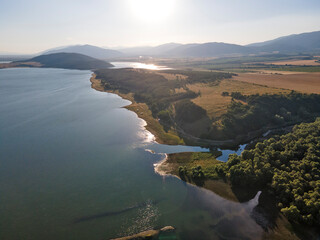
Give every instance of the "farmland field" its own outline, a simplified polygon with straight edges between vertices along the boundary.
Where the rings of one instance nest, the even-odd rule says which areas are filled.
[[[205,84],[199,83],[186,86],[191,90],[195,92],[201,92],[200,96],[192,100],[196,104],[206,110],[209,117],[211,118],[215,117],[219,117],[223,114],[226,113],[228,105],[231,103],[232,97],[230,96],[222,96],[222,92],[227,92],[231,94],[233,92],[239,92],[244,95],[265,94],[273,94],[288,93],[288,90],[271,87],[268,87],[256,84],[248,83],[229,79],[225,79],[220,82],[220,84],[215,85]]]
[[[257,73],[239,73],[238,76],[234,76],[233,79],[238,81],[263,85],[270,87],[278,88],[282,88],[286,89],[293,90],[305,93],[315,93],[320,94],[320,73],[305,73],[285,74],[287,73],[281,74],[269,74],[263,73],[265,74]]]
[[[320,66],[320,63],[315,60],[288,60],[286,61],[278,61],[272,62],[269,64],[280,65],[294,65],[301,66],[305,65]]]

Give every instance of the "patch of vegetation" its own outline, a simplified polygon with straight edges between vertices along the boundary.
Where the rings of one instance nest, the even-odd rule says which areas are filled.
[[[183,180],[189,179],[193,181],[197,180],[212,179],[220,179],[219,175],[215,171],[215,165],[222,163],[215,158],[221,155],[221,151],[213,151],[211,152],[188,152],[180,153],[168,154],[168,160],[167,160],[170,164],[174,164],[175,168],[174,168],[172,173],[178,175]]]
[[[215,121],[219,119],[222,115],[226,113],[228,107],[232,101],[231,93],[238,92],[245,96],[257,94],[263,95],[264,94],[286,94],[292,91],[275,88],[249,83],[234,80],[230,79],[225,79],[220,81],[218,85],[214,85],[209,83],[205,84],[200,83],[198,84],[190,84],[186,86],[190,89],[195,92],[201,92],[201,95],[191,101],[193,102],[206,110],[209,117]]]
[[[167,71],[163,71],[163,72],[171,74],[182,75],[187,76],[187,79],[183,82],[188,84],[201,83],[211,83],[218,84],[220,80],[228,78],[230,78],[236,74],[220,72],[199,71],[176,70],[165,70]]]
[[[245,101],[245,104],[240,102],[233,101],[230,105],[226,114],[222,115],[220,122],[215,124],[210,131],[207,136],[211,138],[220,139],[234,138],[239,135],[265,128],[271,128],[293,124],[304,121],[311,121],[320,115],[320,95],[314,94],[305,94],[294,92],[289,93],[291,94],[284,94],[270,95],[266,94],[262,95],[255,95],[245,96],[240,93],[232,93],[231,96],[240,100]]]
[[[139,117],[144,119],[147,123],[146,127],[149,131],[153,133],[157,139],[158,142],[161,143],[176,145],[183,145],[184,143],[183,139],[180,139],[178,135],[173,130],[169,130],[163,127],[167,125],[159,124],[161,123],[154,118],[153,118],[152,114],[148,107],[145,103],[134,103],[130,105],[126,107],[126,108],[135,112],[136,112]],[[130,99],[130,97],[121,95],[124,97]]]
[[[280,66],[276,68],[272,68],[272,70],[285,71],[303,72],[320,72],[320,66],[281,66],[280,68]]]
[[[246,100],[246,96],[242,94],[239,92],[232,92],[230,96],[235,99],[240,100],[246,101],[244,100]]]
[[[283,71],[302,72],[320,72],[320,66],[304,65],[300,66],[292,65],[278,65],[262,63],[260,64],[244,65],[238,69],[246,70],[247,71],[251,69],[267,70],[276,71]]]
[[[255,148],[251,150],[245,150],[241,156],[234,154],[230,155],[228,161],[215,166],[214,173],[222,177],[226,177],[233,186],[240,186],[266,188],[270,189],[276,196],[278,207],[285,216],[292,222],[300,222],[314,226],[320,226],[320,119],[312,123],[305,123],[295,126],[292,132],[288,134],[280,136],[275,136],[262,142],[256,144]]]

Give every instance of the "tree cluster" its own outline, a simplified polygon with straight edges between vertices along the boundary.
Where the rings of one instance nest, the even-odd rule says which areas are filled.
[[[305,121],[311,121],[320,115],[320,95],[314,94],[305,94],[294,92],[289,93],[291,94],[271,95],[266,94],[262,95],[256,95],[244,96],[239,93],[235,92],[230,95],[234,98],[242,100],[246,102],[245,104],[234,100],[229,106],[226,114],[222,116],[221,120],[218,124],[214,124],[208,134],[208,137],[218,139],[226,139],[235,138],[236,136],[245,134],[249,132],[256,131],[265,128],[271,128],[294,124]]]
[[[312,123],[305,123],[295,126],[292,132],[281,136],[276,136],[262,142],[257,143],[254,149],[244,151],[241,156],[231,155],[226,164],[221,164],[214,169],[221,176],[226,176],[234,186],[245,186],[266,187],[272,190],[277,199],[279,209],[287,216],[289,220],[296,222],[301,222],[312,225],[320,226],[320,119]]]

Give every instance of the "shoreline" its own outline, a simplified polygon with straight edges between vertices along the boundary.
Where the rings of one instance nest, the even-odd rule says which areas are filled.
[[[101,84],[101,80],[96,78],[96,74],[93,72],[91,77],[90,80],[91,84],[91,88],[97,91],[111,93],[115,94],[119,96],[124,99],[128,100],[132,103],[124,107],[124,108],[137,114],[137,117],[141,119],[146,123],[144,126],[145,130],[149,132],[153,137],[153,141],[160,144],[167,144],[169,143],[162,139],[161,138],[157,133],[156,130],[151,127],[150,126],[150,122],[143,118],[143,113],[137,111],[137,108],[135,108],[134,103],[135,105],[139,104],[135,102],[132,95],[119,93],[118,91],[105,91]],[[153,168],[155,173],[163,177],[169,177],[167,176],[175,177],[183,181],[179,176],[173,173],[174,167],[168,162],[169,158],[169,154],[163,152],[164,158],[157,162],[153,164]],[[186,182],[186,183],[197,186],[194,183],[190,182]],[[205,188],[207,189],[212,191],[213,190],[209,188]],[[148,149],[144,150],[148,151]]]
[[[167,163],[168,158],[168,154],[164,153],[164,158],[156,163],[153,164],[155,173],[156,173],[161,176],[169,176],[172,175],[167,172],[168,171],[163,170],[164,164]]]
[[[145,129],[151,133],[154,137],[154,141],[160,144],[175,145],[185,145],[184,141],[173,131],[165,132],[162,126],[157,119],[153,118],[151,111],[145,103],[138,103],[135,101],[132,93],[125,94],[118,91],[111,91],[105,90],[101,84],[101,80],[96,78],[96,74],[93,72],[90,80],[91,84],[91,88],[101,92],[106,92],[115,94],[119,96],[124,99],[128,100],[132,103],[123,107],[130,111],[134,112],[139,118],[146,122]]]
[[[227,183],[220,179],[212,180],[214,179],[207,179],[204,181],[202,186],[201,186],[197,184],[193,181],[187,181],[187,179],[183,180],[179,175],[174,173],[176,169],[173,162],[172,164],[170,161],[170,154],[165,154],[164,158],[156,163],[153,164],[155,173],[165,178],[166,177],[172,177],[177,178],[183,182],[190,185],[204,189],[208,191],[211,191],[220,196],[228,200],[235,202],[239,202],[235,195],[232,193],[231,186]]]
[[[133,106],[131,106],[135,103],[134,99],[129,96],[129,94],[122,94],[118,92],[110,91],[105,91],[101,84],[101,80],[96,78],[96,74],[94,73],[93,73],[90,79],[91,84],[91,88],[101,92],[106,92],[116,94],[124,99],[128,100],[132,103],[124,107],[125,108],[136,113],[138,117],[142,119],[146,123],[144,127],[146,131],[150,132],[153,136],[153,141],[160,144],[166,144],[165,142],[161,140],[157,134],[152,128],[148,127],[149,123],[143,118],[141,116],[142,114],[139,115],[139,112],[133,111],[135,110]],[[180,179],[179,176],[170,173],[168,167],[166,170],[165,167],[164,167],[168,160],[168,154],[164,153],[164,158],[158,162],[154,163],[154,171],[161,176],[172,176],[176,177]],[[147,148],[146,151],[148,151]]]
[[[263,128],[248,132],[242,135],[238,135],[234,138],[230,139],[222,139],[224,140],[202,138],[194,136],[186,132],[178,126],[166,132],[163,127],[160,123],[159,120],[154,118],[151,111],[146,103],[140,102],[135,101],[133,93],[122,93],[118,90],[105,90],[101,79],[97,79],[95,72],[92,72],[92,76],[90,79],[91,83],[91,87],[96,90],[103,92],[107,92],[116,94],[124,99],[131,101],[131,103],[123,108],[125,108],[136,113],[138,117],[144,120],[148,124],[144,127],[153,134],[157,142],[161,144],[174,145],[178,145],[199,146],[207,148],[213,147],[217,147],[223,149],[234,149],[238,147],[242,144],[246,144],[256,140],[263,139],[264,133],[269,132],[269,133],[293,126],[300,123],[300,121],[287,123],[280,126],[264,126]]]
[[[164,178],[170,176],[178,178],[185,183],[211,191],[227,200],[230,200],[236,202],[242,202],[239,198],[239,193],[235,193],[230,184],[222,179],[207,179],[200,185],[192,180],[184,180],[176,173],[177,169],[174,162],[170,162],[170,154],[164,154],[164,158],[153,164],[154,172]],[[139,103],[135,102],[132,93],[124,94],[117,91],[106,91],[101,84],[101,80],[96,78],[95,72],[93,73],[90,79],[91,85],[92,88],[98,91],[116,94],[124,99],[131,101],[131,103],[123,108],[125,108],[136,113],[138,117],[146,122],[144,128],[154,136],[155,142],[162,144],[169,144],[158,131],[160,129],[154,128],[155,124],[161,127],[162,131],[164,131],[162,126],[157,120],[153,118],[151,112],[145,103]],[[272,239],[280,237],[282,239],[301,239],[296,235],[296,231],[291,230],[293,226],[288,221],[282,214],[280,214],[274,220],[276,228],[269,228],[264,234],[263,239]],[[248,141],[258,139],[260,135],[252,138]],[[176,142],[172,143],[170,144],[180,144]],[[289,126],[283,126],[279,129],[286,127]],[[271,129],[271,132],[275,130],[277,129]],[[245,193],[246,196],[251,193]],[[304,229],[303,225],[301,228]]]
[[[141,104],[143,103],[136,103],[133,98],[134,97],[130,94],[124,94],[120,93],[117,91],[105,91],[101,84],[101,80],[96,78],[96,74],[93,72],[91,77],[90,80],[91,84],[91,88],[92,88],[98,91],[103,92],[112,93],[117,95],[124,99],[128,100],[132,103],[123,107],[127,109],[130,111],[132,111],[137,114],[137,117],[143,120],[146,124],[144,127],[146,131],[150,132],[153,136],[153,141],[160,144],[166,144],[170,144],[163,139],[159,135],[156,130],[151,127],[150,126],[151,123],[144,118],[145,117],[143,113],[142,112],[138,110],[137,105]],[[169,154],[163,153],[164,154],[164,158],[157,162],[153,164],[154,170],[155,173],[163,177],[170,176],[175,177],[183,181],[180,177],[180,176],[172,172],[176,169],[172,165],[172,164],[168,162],[169,158]],[[195,185],[197,185],[191,182],[186,182],[189,184]],[[213,190],[209,188],[205,188],[207,189],[212,191]],[[154,118],[152,120],[156,121]],[[160,123],[156,122],[160,125]],[[148,149],[145,150],[148,151]]]
[[[90,80],[91,84],[91,88],[101,92],[106,92],[115,94],[119,96],[124,99],[128,100],[132,103],[123,107],[127,109],[136,113],[139,118],[143,119],[146,123],[145,127],[148,131],[152,133],[157,143],[171,145],[186,145],[184,140],[179,137],[177,132],[169,131],[170,132],[165,132],[162,126],[157,119],[153,118],[152,114],[148,106],[144,103],[138,103],[135,101],[132,93],[125,94],[120,92],[117,90],[105,90],[101,83],[100,79],[96,78],[96,75],[93,71]],[[192,146],[200,146],[205,147],[212,146],[228,148],[233,148],[242,143],[237,139],[218,140],[202,139],[188,134],[183,131],[178,129],[179,133],[185,137],[189,142],[187,145]],[[245,142],[249,142],[250,141],[257,138],[257,136],[251,136],[252,133],[249,133]],[[259,134],[264,132],[264,130],[259,130]],[[242,141],[243,136],[240,136]]]

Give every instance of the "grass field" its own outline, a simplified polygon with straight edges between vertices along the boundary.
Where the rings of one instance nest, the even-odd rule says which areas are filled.
[[[192,100],[193,102],[206,110],[209,117],[212,118],[220,117],[222,114],[226,113],[228,105],[231,103],[231,96],[222,96],[222,92],[227,92],[230,94],[233,92],[239,92],[245,95],[260,94],[272,94],[289,93],[290,91],[282,89],[270,87],[249,83],[237,81],[229,79],[226,79],[221,81],[218,85],[203,84],[197,83],[199,84],[186,85],[189,89],[195,92],[200,92],[202,94],[198,97]]]
[[[285,61],[278,61],[270,62],[270,64],[279,65],[291,65],[302,66],[306,65],[313,66],[320,66],[320,63],[315,60],[289,60]]]
[[[238,76],[234,76],[233,79],[238,81],[257,84],[268,86],[268,87],[281,88],[293,90],[300,92],[307,93],[315,93],[320,94],[320,73],[313,73],[279,74],[271,74],[249,73],[239,73]]]
[[[232,190],[230,185],[223,181],[219,179],[219,177],[213,174],[212,168],[215,168],[216,164],[221,164],[221,162],[215,159],[214,155],[211,153],[197,152],[199,153],[186,152],[180,153],[168,154],[168,158],[165,164],[166,172],[175,175],[179,178],[179,166],[182,166],[186,168],[189,174],[193,173],[191,169],[200,165],[203,171],[206,176],[206,180],[203,183],[202,187],[206,188],[227,199],[238,202],[237,198],[234,194]],[[190,183],[195,184],[190,176],[186,176],[188,178],[184,179]]]
[[[215,159],[214,155],[212,153],[192,152],[185,152],[183,153],[179,153],[169,154],[168,157],[167,163],[170,163],[171,167],[171,172],[169,173],[179,176],[179,174],[178,170],[179,166],[185,166],[189,172],[190,174],[193,167],[201,166],[203,169],[205,173],[211,173],[213,172],[211,168],[215,167],[216,164],[221,164],[221,162]],[[214,178],[218,178],[217,176]]]

